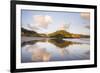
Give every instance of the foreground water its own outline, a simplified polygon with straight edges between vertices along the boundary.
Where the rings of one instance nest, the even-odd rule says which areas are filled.
[[[90,59],[90,40],[88,38],[74,39],[52,39],[46,38],[48,39],[38,38],[31,38],[27,37],[23,39],[22,37],[21,52],[21,62],[23,63],[34,62],[38,62],[53,61],[64,61],[79,60],[86,60]]]

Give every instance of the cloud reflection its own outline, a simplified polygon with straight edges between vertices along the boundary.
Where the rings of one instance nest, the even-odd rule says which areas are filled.
[[[43,61],[45,62],[50,60],[51,54],[45,50],[47,49],[45,48],[38,47],[38,45],[31,45],[27,48],[28,52],[30,52],[32,55],[32,61],[36,61],[34,62],[40,61],[38,62]]]

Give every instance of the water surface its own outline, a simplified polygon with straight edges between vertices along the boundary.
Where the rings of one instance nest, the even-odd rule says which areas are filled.
[[[21,50],[21,61],[22,63],[35,62],[41,62],[56,61],[64,61],[79,60],[86,60],[90,59],[90,40],[88,38],[74,39],[55,39],[51,38],[53,39],[47,38],[46,39],[40,38],[34,38],[26,37],[22,37]]]

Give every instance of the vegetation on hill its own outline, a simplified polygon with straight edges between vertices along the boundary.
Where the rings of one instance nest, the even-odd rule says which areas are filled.
[[[31,36],[36,37],[40,37],[40,36],[37,32],[28,30],[23,28],[21,28],[21,35],[24,36]]]
[[[22,28],[21,29],[21,35],[23,36],[27,36],[38,37],[42,37],[55,38],[61,39],[64,38],[89,38],[91,36],[87,35],[79,34],[75,34],[68,32],[64,30],[59,30],[55,32],[51,33],[47,35],[47,34],[40,33],[42,34],[40,34],[34,31],[29,30]]]
[[[57,31],[52,33],[47,36],[52,37],[57,38],[55,37],[60,38],[68,38],[72,37],[72,34],[64,30],[59,30]]]

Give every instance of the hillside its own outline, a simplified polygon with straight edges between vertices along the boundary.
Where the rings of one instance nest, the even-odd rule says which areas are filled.
[[[42,37],[55,38],[60,38],[58,39],[67,38],[89,38],[91,36],[87,35],[79,34],[75,34],[68,32],[64,30],[59,30],[55,32],[51,33],[47,35],[47,34],[40,33],[40,34],[34,31],[28,30],[24,28],[21,28],[21,35],[24,36],[38,37]]]
[[[59,30],[57,31],[52,33],[47,36],[52,37],[62,38],[65,38],[72,37],[71,33],[68,32],[64,30]]]
[[[37,32],[28,30],[23,28],[21,28],[21,35],[24,36],[30,36],[39,37],[40,36]]]

